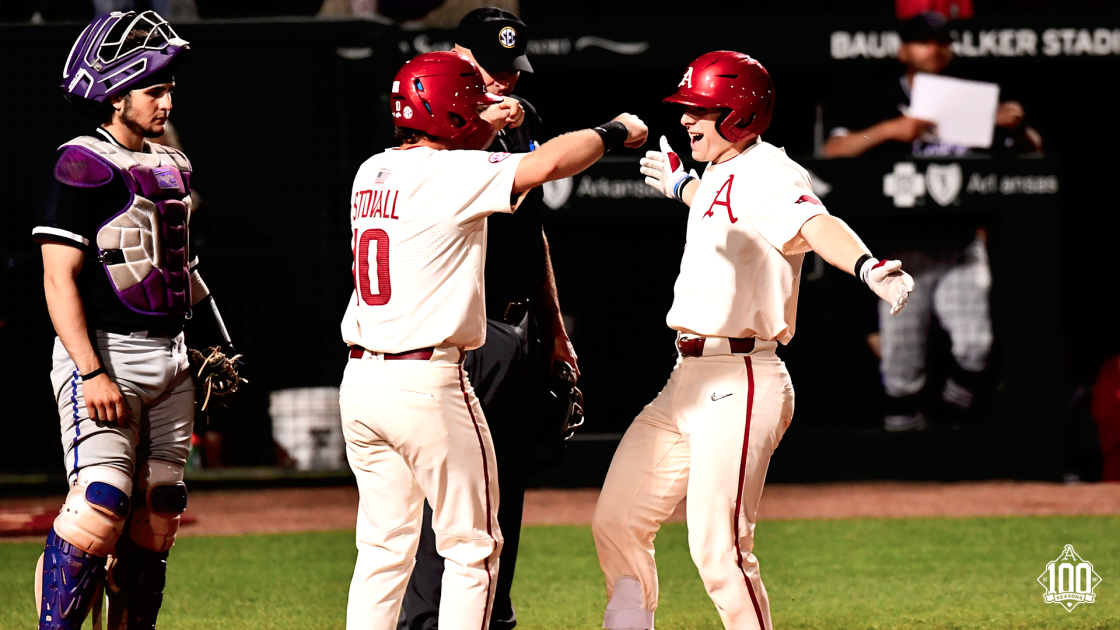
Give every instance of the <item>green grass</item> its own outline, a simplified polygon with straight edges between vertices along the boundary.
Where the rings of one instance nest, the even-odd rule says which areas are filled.
[[[759,524],[757,546],[777,628],[921,629],[1120,628],[1120,517],[1053,517],[1045,518],[925,519],[879,519],[766,522]],[[346,594],[355,555],[351,533],[331,532],[290,535],[182,538],[173,552],[161,630],[212,629],[343,629]],[[524,533],[514,597],[523,629],[599,628],[605,593],[588,527],[528,527]],[[722,628],[689,557],[683,524],[665,526],[657,539],[662,601],[657,616],[659,630]],[[1083,605],[1068,613],[1056,604],[1045,604],[1036,578],[1068,542],[1095,567],[1102,580],[1095,604]],[[34,544],[0,544],[0,629],[34,629],[30,576],[41,548]]]

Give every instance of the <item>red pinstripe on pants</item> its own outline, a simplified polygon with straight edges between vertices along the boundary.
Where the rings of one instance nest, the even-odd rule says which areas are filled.
[[[486,508],[486,527],[488,536],[497,544],[493,537],[492,524],[493,520],[491,503],[489,493],[489,487],[490,483],[486,450],[479,426],[469,399],[469,395],[465,387],[464,372],[460,365],[459,370],[459,381],[466,405],[477,435],[482,458],[485,486]],[[486,630],[488,625],[492,595],[491,591],[493,584],[492,576],[489,565],[489,558],[484,559],[484,566],[487,572],[487,601],[484,613],[482,626],[480,630]]]
[[[740,542],[739,521],[742,508],[742,499],[749,445],[749,440],[755,389],[752,362],[750,356],[745,356],[744,359],[747,372],[748,385],[745,424],[738,478],[738,486],[734,518],[732,525],[739,567],[745,580],[760,627],[765,630],[765,626],[761,610],[751,581],[743,565],[744,560]]]

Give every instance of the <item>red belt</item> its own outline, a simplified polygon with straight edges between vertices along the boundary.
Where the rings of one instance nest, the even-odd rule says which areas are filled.
[[[699,357],[703,356],[703,351],[706,339],[705,337],[694,337],[692,338],[684,338],[678,339],[677,345],[681,355],[687,357]],[[753,351],[755,347],[755,338],[728,338],[731,352],[737,354],[747,354]]]
[[[415,350],[398,353],[383,353],[382,355],[385,360],[429,360],[433,357],[434,347],[428,347]],[[350,346],[349,358],[353,359],[362,359],[367,350],[359,345]]]

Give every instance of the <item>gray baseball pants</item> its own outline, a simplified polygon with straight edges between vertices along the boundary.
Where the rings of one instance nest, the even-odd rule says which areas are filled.
[[[184,466],[188,457],[194,418],[194,386],[190,373],[187,350],[182,333],[172,338],[139,332],[125,335],[95,331],[94,339],[108,375],[119,387],[129,407],[129,417],[123,424],[95,422],[89,419],[82,390],[82,381],[77,368],[59,339],[55,339],[51,377],[59,409],[64,462],[70,482],[74,482],[80,469],[90,466],[112,466],[133,478],[137,463],[151,458]]]

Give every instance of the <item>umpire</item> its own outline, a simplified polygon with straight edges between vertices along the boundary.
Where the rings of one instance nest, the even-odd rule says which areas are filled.
[[[524,195],[515,213],[489,216],[485,273],[487,328],[485,345],[467,353],[464,365],[484,412],[495,447],[501,499],[498,519],[504,540],[490,626],[491,630],[505,630],[517,625],[510,594],[518,551],[525,488],[537,429],[542,378],[553,362],[563,360],[575,368],[576,356],[562,322],[547,243],[542,228],[543,191],[537,187]],[[458,25],[455,50],[477,64],[489,93],[516,98],[523,109],[524,120],[500,131],[488,151],[518,153],[530,152],[545,140],[539,115],[531,104],[512,93],[521,73],[534,71],[525,54],[527,27],[509,11],[487,6],[468,13]],[[426,502],[417,559],[404,599],[397,630],[429,630],[437,628],[444,560],[436,551],[431,508]],[[546,348],[542,339],[551,339]]]

